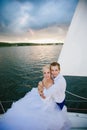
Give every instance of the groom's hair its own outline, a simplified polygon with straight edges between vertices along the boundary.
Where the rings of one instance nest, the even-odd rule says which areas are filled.
[[[57,62],[53,62],[50,64],[50,68],[51,70],[51,66],[58,66],[59,71],[60,69],[60,64]]]

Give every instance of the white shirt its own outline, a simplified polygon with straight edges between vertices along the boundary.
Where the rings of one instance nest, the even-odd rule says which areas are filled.
[[[61,103],[65,98],[66,82],[66,81],[62,75],[61,74],[57,74],[59,75],[54,79],[54,84],[48,89],[47,89],[46,93],[45,91],[46,96],[51,96],[51,99],[52,97],[54,101],[58,103]]]

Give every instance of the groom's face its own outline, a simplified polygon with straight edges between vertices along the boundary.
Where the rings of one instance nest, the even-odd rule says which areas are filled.
[[[51,66],[51,73],[54,78],[56,78],[58,75],[60,71],[58,67],[59,66]]]

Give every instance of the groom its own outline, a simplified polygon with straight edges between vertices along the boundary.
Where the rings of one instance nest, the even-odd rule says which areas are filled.
[[[66,81],[62,75],[60,73],[60,64],[56,62],[52,62],[50,65],[51,74],[54,81],[54,84],[51,89],[51,92],[50,92],[53,96],[54,100],[61,110],[62,110],[65,104],[65,97],[66,85]]]

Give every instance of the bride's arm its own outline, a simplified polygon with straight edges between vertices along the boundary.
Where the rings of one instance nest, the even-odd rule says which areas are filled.
[[[44,99],[46,98],[43,92],[44,91],[44,87],[42,82],[41,80],[38,84],[38,91],[40,96]]]

